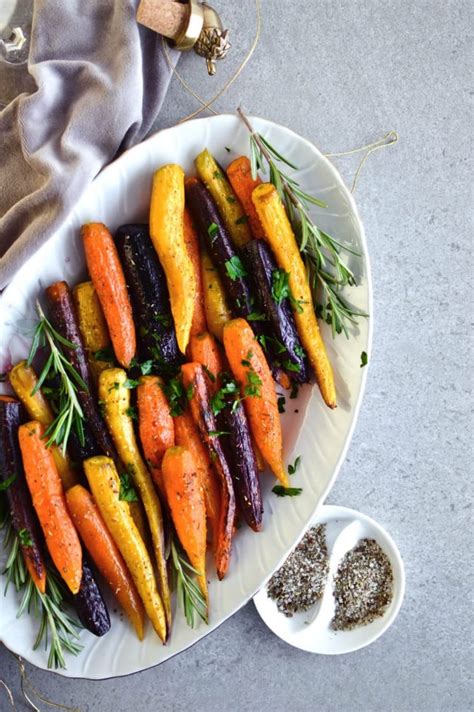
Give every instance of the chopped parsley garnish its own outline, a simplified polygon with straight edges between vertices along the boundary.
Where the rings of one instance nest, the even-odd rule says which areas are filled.
[[[225,145],[225,149],[229,154],[231,150],[231,148],[227,146],[226,146]]]
[[[290,399],[296,399],[298,396],[299,388],[297,384],[293,383],[291,388],[290,395]]]
[[[260,378],[257,373],[253,370],[249,370],[247,373],[247,383],[244,389],[245,396],[254,397],[261,397],[261,390],[262,382]]]
[[[120,383],[116,381],[109,387],[108,391],[109,393],[113,390],[118,390],[120,386]]]
[[[220,171],[216,170],[213,174],[213,177],[217,179],[222,179],[223,177],[222,173]]]
[[[296,355],[303,359],[305,358],[305,352],[301,345],[295,343],[294,350],[296,354]]]
[[[207,231],[212,240],[217,236],[219,229],[216,223],[212,222],[208,227]]]
[[[142,375],[146,375],[150,374],[153,368],[153,360],[150,359],[140,364],[140,370],[142,374]]]
[[[135,489],[133,485],[132,477],[128,472],[124,472],[119,475],[120,481],[119,500],[129,502],[133,502],[138,501],[138,497]]]
[[[246,358],[241,360],[241,364],[244,366],[252,368],[251,367],[251,363],[250,359],[252,358],[253,354],[253,353],[250,349],[247,353]]]
[[[299,373],[301,369],[300,365],[293,362],[289,359],[287,360],[286,360],[281,364],[283,368],[287,371]]]
[[[142,325],[139,328],[139,335],[142,337],[146,336],[149,333],[147,328]]]
[[[279,268],[272,271],[272,297],[276,304],[280,304],[285,299],[289,299],[292,307],[299,313],[303,312],[302,302],[294,298],[291,292],[289,284],[289,273],[282,269]]]
[[[139,381],[134,379],[131,379],[127,378],[123,384],[125,388],[131,390],[135,388],[139,385]]]
[[[114,362],[114,354],[111,346],[107,346],[106,348],[98,350],[94,352],[94,359],[109,362]]]
[[[262,321],[266,320],[266,316],[264,313],[260,312],[251,312],[251,313],[247,315],[247,321]]]
[[[227,396],[238,394],[238,386],[236,382],[225,374],[223,376],[224,384],[211,398],[211,408],[214,414],[215,415],[219,414],[228,403]]]
[[[279,413],[284,413],[285,411],[285,406],[286,400],[284,396],[279,396],[277,401],[278,409]]]
[[[276,494],[277,496],[282,497],[288,496],[292,497],[300,495],[302,491],[302,488],[286,487],[281,485],[277,485],[272,488],[272,492]]]
[[[17,477],[17,473],[14,473],[1,483],[0,481],[0,492],[7,490],[15,481]]]
[[[125,410],[125,414],[132,419],[137,420],[138,420],[138,415],[136,407],[132,406],[130,406]]]
[[[209,370],[207,366],[204,365],[202,366],[204,371],[207,375],[211,382],[214,383],[216,382],[216,378],[214,374]]]
[[[165,327],[170,327],[172,322],[171,321],[171,316],[167,314],[160,314],[156,313],[153,318],[156,321],[160,324]]]
[[[228,431],[210,430],[208,433],[210,437],[219,437],[224,435],[228,435],[232,434]]]
[[[256,337],[266,352],[272,345],[275,349],[275,352],[278,354],[284,353],[286,350],[285,346],[276,338],[271,336],[267,336],[263,334],[261,334]]]
[[[247,223],[249,220],[249,219],[248,215],[243,214],[242,216],[235,220],[235,224],[238,225]]]
[[[242,262],[238,256],[234,254],[234,256],[225,262],[225,266],[228,276],[234,281],[239,278],[245,277],[248,274]]]
[[[18,530],[18,536],[20,543],[21,546],[25,547],[29,547],[33,545],[33,541],[29,531],[25,528]]]
[[[182,382],[178,377],[174,377],[162,388],[167,398],[170,408],[170,414],[174,417],[182,415],[187,405],[187,401],[192,398],[194,390],[192,384],[187,388],[185,388]]]
[[[297,470],[301,462],[302,457],[298,456],[295,460],[293,466],[291,463],[288,467],[288,471],[289,475],[294,475]]]
[[[366,352],[362,350],[361,355],[361,362],[360,367],[362,368],[367,365],[368,361],[368,356]]]
[[[236,202],[236,200],[234,196],[230,195],[229,194],[226,198],[227,202],[232,204]]]

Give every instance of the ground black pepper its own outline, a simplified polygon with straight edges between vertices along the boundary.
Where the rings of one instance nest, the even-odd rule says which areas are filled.
[[[294,613],[307,610],[322,597],[327,578],[329,566],[326,539],[326,525],[322,524],[309,530],[281,568],[270,579],[267,590],[269,597],[277,603],[278,610],[290,618]]]
[[[335,615],[331,623],[331,627],[336,630],[348,630],[366,624],[383,615],[393,596],[393,573],[390,561],[375,539],[363,539],[345,555],[338,567],[334,580],[334,595],[336,603]]]

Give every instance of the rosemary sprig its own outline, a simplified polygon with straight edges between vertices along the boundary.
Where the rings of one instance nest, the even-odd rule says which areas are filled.
[[[206,602],[201,591],[192,576],[201,574],[188,562],[174,538],[171,538],[171,560],[173,568],[174,582],[179,602],[183,608],[187,624],[193,629],[195,625],[196,614],[200,618],[207,624],[208,620],[208,611]]]
[[[27,362],[30,366],[39,348],[49,347],[49,356],[39,376],[38,381],[32,393],[33,396],[46,380],[56,379],[60,382],[55,392],[57,399],[55,403],[56,416],[46,431],[48,438],[47,447],[54,443],[61,446],[64,454],[66,450],[71,430],[74,429],[81,443],[84,444],[84,438],[83,423],[84,415],[77,396],[77,389],[88,390],[87,386],[77,371],[63,353],[62,345],[75,350],[76,346],[59,334],[46,317],[41,306],[37,300],[36,307],[40,319],[36,327]]]
[[[5,568],[2,573],[6,576],[5,595],[12,581],[18,593],[22,590],[23,594],[17,614],[18,619],[25,611],[40,619],[37,635],[33,645],[35,651],[44,640],[45,650],[49,645],[48,668],[66,668],[65,652],[77,655],[83,648],[77,641],[79,636],[77,631],[81,628],[80,624],[66,612],[65,607],[67,592],[58,576],[51,566],[47,566],[47,574],[46,593],[41,593],[36,586],[26,567],[20,545],[19,538],[12,525],[10,516],[5,523],[6,533],[4,540],[4,546],[9,552]]]
[[[299,241],[299,247],[305,263],[311,287],[314,307],[318,316],[322,318],[331,326],[333,337],[342,332],[349,338],[349,324],[357,324],[357,317],[365,317],[369,315],[354,309],[342,296],[341,292],[344,287],[357,285],[354,274],[340,253],[344,252],[360,257],[360,253],[331,236],[317,226],[310,214],[310,206],[328,207],[324,202],[303,191],[297,182],[286,173],[279,163],[297,171],[296,166],[287,159],[260,134],[254,131],[247,117],[239,107],[238,114],[250,132],[250,146],[252,175],[255,179],[259,170],[268,174],[270,182],[274,185],[286,207],[288,216]]]

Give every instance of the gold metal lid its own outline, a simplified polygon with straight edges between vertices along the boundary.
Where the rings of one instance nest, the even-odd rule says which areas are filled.
[[[188,0],[189,8],[189,15],[187,24],[184,30],[175,40],[175,48],[181,51],[187,51],[192,49],[197,42],[203,28],[204,20],[204,13],[202,4],[194,0]]]

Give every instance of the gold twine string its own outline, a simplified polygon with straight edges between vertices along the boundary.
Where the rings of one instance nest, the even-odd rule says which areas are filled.
[[[165,57],[171,70],[186,91],[202,104],[200,108],[178,121],[179,124],[184,122],[197,116],[204,111],[208,110],[215,114],[219,113],[211,106],[230,88],[230,86],[234,83],[250,60],[258,44],[260,38],[262,21],[261,16],[260,0],[255,0],[256,24],[256,31],[254,39],[251,46],[246,55],[234,73],[224,85],[210,100],[206,100],[199,96],[185,80],[172,63],[164,37],[162,37],[162,41]]]
[[[31,709],[35,712],[41,712],[40,708],[35,704],[29,695],[26,688],[39,700],[50,707],[66,710],[68,712],[80,712],[79,707],[72,707],[55,702],[47,698],[42,696],[40,692],[35,688],[28,676],[23,662],[21,656],[13,655],[19,667],[20,675],[20,686],[23,697]],[[4,680],[0,679],[0,683],[7,693],[12,709],[16,711],[16,708],[12,692],[10,688],[5,682]]]
[[[366,151],[360,161],[355,173],[350,191],[354,193],[356,189],[360,173],[364,165],[371,154],[376,151],[395,144],[399,140],[399,136],[395,130],[391,130],[375,142],[351,150],[340,152],[334,152],[323,154],[328,158],[343,157]]]
[[[15,711],[15,705],[13,695],[10,688],[9,687],[3,679],[0,679],[0,685],[4,688],[9,699],[10,704],[13,710],[14,709]]]
[[[165,57],[171,71],[183,88],[187,92],[201,104],[200,108],[180,119],[177,123],[181,124],[197,116],[207,109],[216,116],[219,112],[211,106],[226,92],[239,76],[251,58],[260,40],[262,21],[260,0],[255,0],[256,26],[255,36],[252,44],[246,55],[234,73],[219,91],[210,100],[205,100],[195,91],[178,71],[173,63],[169,54],[167,42],[162,35],[162,44]],[[362,169],[371,154],[375,151],[395,144],[398,140],[398,135],[395,130],[391,130],[375,142],[348,151],[327,153],[323,154],[328,158],[345,157],[365,151],[355,172],[350,190],[351,194],[355,192]]]

